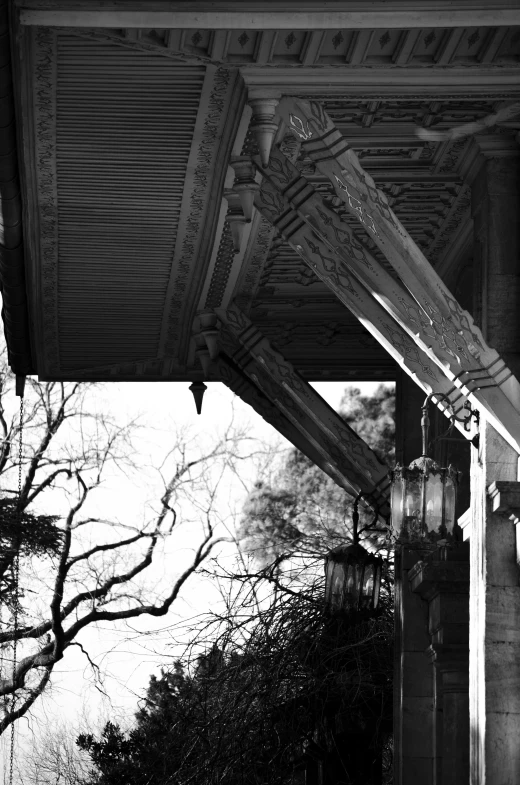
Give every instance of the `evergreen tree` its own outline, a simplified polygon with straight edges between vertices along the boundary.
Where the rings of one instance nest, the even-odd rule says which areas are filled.
[[[328,550],[349,540],[351,536],[352,498],[304,455],[296,449],[291,449],[275,479],[271,484],[258,483],[249,495],[237,533],[237,538],[243,551],[253,556],[258,563],[266,565],[283,555],[321,558]],[[394,421],[395,397],[394,387],[379,385],[372,396],[363,395],[358,388],[347,388],[340,404],[340,415],[374,450],[382,461],[392,467],[395,454],[395,425]],[[360,527],[370,525],[374,516],[360,504]]]

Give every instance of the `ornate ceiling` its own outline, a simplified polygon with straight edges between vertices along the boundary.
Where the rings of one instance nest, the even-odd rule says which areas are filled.
[[[252,321],[306,377],[318,379],[387,379],[395,377],[394,361],[258,214],[248,226],[240,254],[234,250],[222,192],[230,185],[226,165],[230,153],[257,153],[244,102],[260,89],[318,99],[389,199],[396,214],[426,256],[445,278],[470,263],[472,248],[469,187],[465,180],[474,157],[474,143],[468,138],[452,142],[426,142],[415,135],[418,127],[442,130],[487,116],[520,92],[520,27],[468,28],[345,30],[203,30],[52,28],[24,28],[19,51],[26,162],[43,161],[41,170],[25,184],[32,225],[31,276],[43,299],[32,302],[39,370],[46,377],[147,378],[191,379],[202,375],[191,334],[196,310],[220,308],[235,296]],[[361,226],[342,209],[332,190],[280,124],[277,140],[303,174],[343,216],[381,262],[382,257]],[[516,128],[505,125],[486,135],[490,149],[499,154],[516,145]]]
[[[435,101],[426,95],[424,99],[376,100],[345,97],[323,98],[318,99],[360,158],[361,163],[385,192],[395,213],[431,263],[456,285],[458,271],[470,263],[472,255],[471,217],[470,213],[471,189],[463,177],[468,160],[472,158],[474,143],[469,137],[451,142],[424,142],[415,134],[417,127],[430,127],[441,130],[479,119],[495,111],[502,101],[460,97]],[[340,374],[361,378],[391,378],[395,371],[393,365],[375,342],[351,316],[342,309],[315,275],[289,246],[275,239],[267,255],[254,299],[250,304],[252,318],[273,341],[279,343],[286,355],[311,377],[339,378]],[[385,259],[363,228],[334,195],[330,183],[317,173],[314,165],[293,149],[296,165],[302,173],[338,212],[377,259],[393,274]],[[498,155],[516,145],[516,128],[497,128],[487,139]],[[342,355],[352,360],[350,369],[341,361]],[[291,135],[281,143],[294,146]]]
[[[256,65],[273,67],[280,66],[371,66],[400,67],[411,65],[415,67],[446,66],[468,66],[486,64],[505,65],[517,63],[520,49],[520,30],[513,27],[470,27],[456,28],[337,30],[316,31],[308,30],[215,30],[193,29],[177,30],[155,29],[136,29],[105,31],[109,35],[124,40],[137,42],[143,47],[178,53],[208,61],[238,66]]]

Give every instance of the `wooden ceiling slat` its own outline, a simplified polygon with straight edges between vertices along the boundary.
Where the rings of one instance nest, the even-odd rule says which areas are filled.
[[[58,320],[60,327],[60,364],[63,372],[121,361],[141,361],[157,355],[165,297],[170,273],[187,166],[206,66],[185,66],[163,58],[149,56],[101,42],[60,34],[57,38],[56,123],[56,178],[59,216],[58,242]]]

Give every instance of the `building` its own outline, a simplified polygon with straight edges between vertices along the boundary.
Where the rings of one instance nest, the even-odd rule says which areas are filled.
[[[470,548],[469,568],[461,547],[455,560],[441,549],[428,554],[400,549],[396,691],[396,783],[510,785],[520,782],[520,595],[516,525],[519,519],[518,454],[520,450],[520,294],[519,195],[520,7],[517,0],[374,0],[190,2],[161,0],[3,0],[0,44],[0,188],[4,226],[0,266],[4,326],[11,367],[20,379],[31,373],[44,380],[144,380],[197,382],[221,379],[347,490],[387,512],[388,474],[367,445],[334,414],[308,384],[308,380],[397,380],[399,457],[406,463],[419,453],[419,407],[427,393],[443,393],[460,415],[466,402],[480,414],[479,446],[453,446],[472,481],[459,519]],[[450,135],[450,129],[470,124],[463,135]],[[450,407],[438,396],[439,412]]]

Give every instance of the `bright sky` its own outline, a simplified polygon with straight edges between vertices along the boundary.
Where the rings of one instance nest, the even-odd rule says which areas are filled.
[[[131,722],[138,698],[145,691],[150,675],[172,656],[172,633],[163,631],[175,622],[207,611],[219,598],[209,580],[195,575],[168,617],[157,621],[143,617],[129,628],[106,627],[84,631],[81,641],[101,667],[109,700],[105,699],[93,682],[91,672],[84,656],[77,647],[71,647],[54,671],[52,688],[34,707],[31,718],[20,721],[18,734],[20,750],[43,725],[65,719],[76,726],[81,715],[88,715],[95,725],[108,718]],[[142,459],[147,453],[151,462],[160,460],[171,444],[174,429],[188,426],[199,447],[210,441],[230,421],[233,410],[236,424],[247,425],[250,436],[266,442],[287,444],[263,419],[220,383],[208,383],[201,416],[197,416],[188,383],[118,383],[99,387],[96,392],[96,406],[99,412],[114,412],[121,422],[139,417],[143,428],[138,445]],[[104,516],[117,516],[121,521],[143,509],[151,496],[145,482],[141,484],[117,480],[98,494],[98,504]],[[221,515],[240,510],[246,491],[256,479],[254,465],[244,463],[240,481],[230,482],[221,501]],[[181,570],[183,561],[198,542],[198,532],[181,532],[160,564],[164,572],[174,575]],[[347,383],[321,382],[312,385],[334,409],[338,407]],[[356,383],[364,393],[371,393],[378,383]],[[55,502],[49,493],[46,506],[51,511]],[[6,733],[0,744],[5,762]]]

